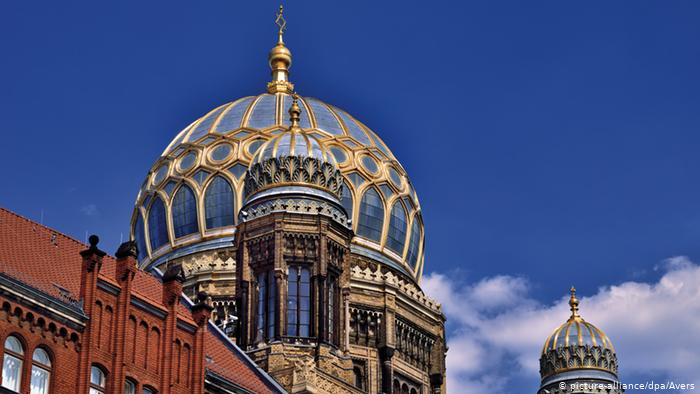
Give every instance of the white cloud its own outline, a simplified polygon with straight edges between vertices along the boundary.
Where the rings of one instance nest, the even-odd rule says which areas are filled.
[[[530,294],[530,285],[525,278],[506,276],[486,278],[474,284],[465,284],[437,272],[424,277],[423,286],[427,294],[442,302],[449,324],[447,365],[448,371],[447,383],[451,393],[521,392],[521,388],[508,387],[508,381],[526,379],[535,382],[539,380],[539,357],[544,340],[569,317],[568,294],[549,306],[538,302]],[[680,381],[700,384],[700,282],[700,267],[684,257],[672,257],[654,268],[663,275],[656,283],[626,282],[618,285],[602,287],[592,296],[580,295],[582,316],[608,334],[617,350],[622,381],[626,376],[649,377],[661,376]]]
[[[80,209],[83,214],[87,216],[95,216],[99,214],[98,208],[97,208],[96,204],[89,204],[82,206]]]

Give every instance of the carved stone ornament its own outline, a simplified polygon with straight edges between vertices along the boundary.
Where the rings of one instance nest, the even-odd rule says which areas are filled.
[[[294,156],[282,156],[268,159],[260,163],[255,163],[248,171],[245,180],[244,194],[246,198],[259,191],[276,184],[303,184],[317,187],[329,191],[339,199],[341,198],[343,183],[343,178],[340,171],[332,164],[324,162],[312,157]]]

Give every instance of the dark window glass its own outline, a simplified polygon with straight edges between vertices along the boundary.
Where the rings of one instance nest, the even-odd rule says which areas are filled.
[[[262,341],[264,332],[265,322],[265,311],[266,293],[267,295],[266,286],[266,273],[258,274],[258,302],[257,325],[257,330],[256,341]]]
[[[394,206],[391,212],[391,217],[388,232],[387,244],[388,248],[400,255],[402,255],[406,237],[406,227],[407,227],[405,210],[400,202],[397,201]]]
[[[419,244],[420,240],[420,230],[417,216],[415,217],[411,228],[410,241],[406,260],[410,265],[414,270],[417,262]]]
[[[198,231],[196,200],[195,199],[194,194],[189,186],[183,185],[176,194],[173,200],[172,206],[173,224],[175,236],[177,238],[194,233]]]
[[[134,237],[137,245],[138,253],[138,259],[141,260],[145,257],[147,253],[146,246],[143,220],[140,213],[137,213],[137,220],[134,227]]]
[[[353,216],[353,200],[352,193],[350,189],[347,185],[344,185],[342,189],[341,203],[347,214],[349,220],[351,220]]]
[[[328,322],[328,338],[327,338],[330,343],[336,343],[336,322],[338,318],[338,314],[337,311],[338,307],[337,302],[338,293],[337,288],[337,279],[333,277],[329,277],[328,286],[328,292],[327,296],[328,304],[327,316]]]
[[[205,194],[206,227],[209,229],[227,226],[232,226],[234,223],[234,200],[232,187],[223,177],[217,176],[209,185]]]
[[[276,283],[274,273],[273,271],[268,271],[268,284],[267,307],[268,305],[267,314],[267,338],[275,338],[275,322],[276,288]]]
[[[381,237],[384,214],[384,208],[383,203],[378,193],[375,189],[371,188],[366,191],[362,198],[360,208],[357,230],[358,235],[379,242]]]
[[[151,248],[154,251],[168,242],[168,238],[165,206],[161,198],[156,197],[149,211],[149,233]]]
[[[311,291],[310,278],[310,273],[308,268],[299,266],[291,266],[289,269],[288,288],[287,311],[287,336],[309,337],[310,333],[310,315],[311,311],[310,298]]]

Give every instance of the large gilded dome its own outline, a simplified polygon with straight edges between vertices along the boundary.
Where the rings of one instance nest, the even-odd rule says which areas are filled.
[[[169,259],[203,250],[230,245],[244,200],[244,179],[251,162],[267,154],[259,149],[291,127],[288,112],[292,102],[293,85],[287,80],[287,70],[291,63],[291,54],[281,42],[270,53],[273,80],[267,86],[267,93],[240,98],[216,107],[180,131],[152,166],[138,194],[131,223],[132,235],[139,245],[142,268],[158,265]],[[394,268],[418,281],[422,273],[424,232],[419,203],[414,189],[404,169],[377,134],[345,111],[312,97],[299,97],[300,116],[299,126],[312,142],[331,152],[333,161],[344,177],[341,200],[355,234],[352,251]]]

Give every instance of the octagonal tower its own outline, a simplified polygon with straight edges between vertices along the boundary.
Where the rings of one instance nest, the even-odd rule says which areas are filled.
[[[419,287],[424,258],[424,233],[420,206],[414,189],[403,167],[377,134],[344,111],[316,99],[297,96],[289,77],[292,55],[283,40],[284,20],[280,11],[278,43],[268,55],[273,79],[267,85],[267,93],[236,100],[213,109],[179,133],[152,167],[139,192],[131,222],[133,239],[137,241],[141,268],[149,270],[180,264],[186,273],[185,291],[192,297],[203,290],[210,294],[216,309],[213,317],[255,361],[291,392],[412,393],[444,393],[444,317],[439,304],[427,297]]]

